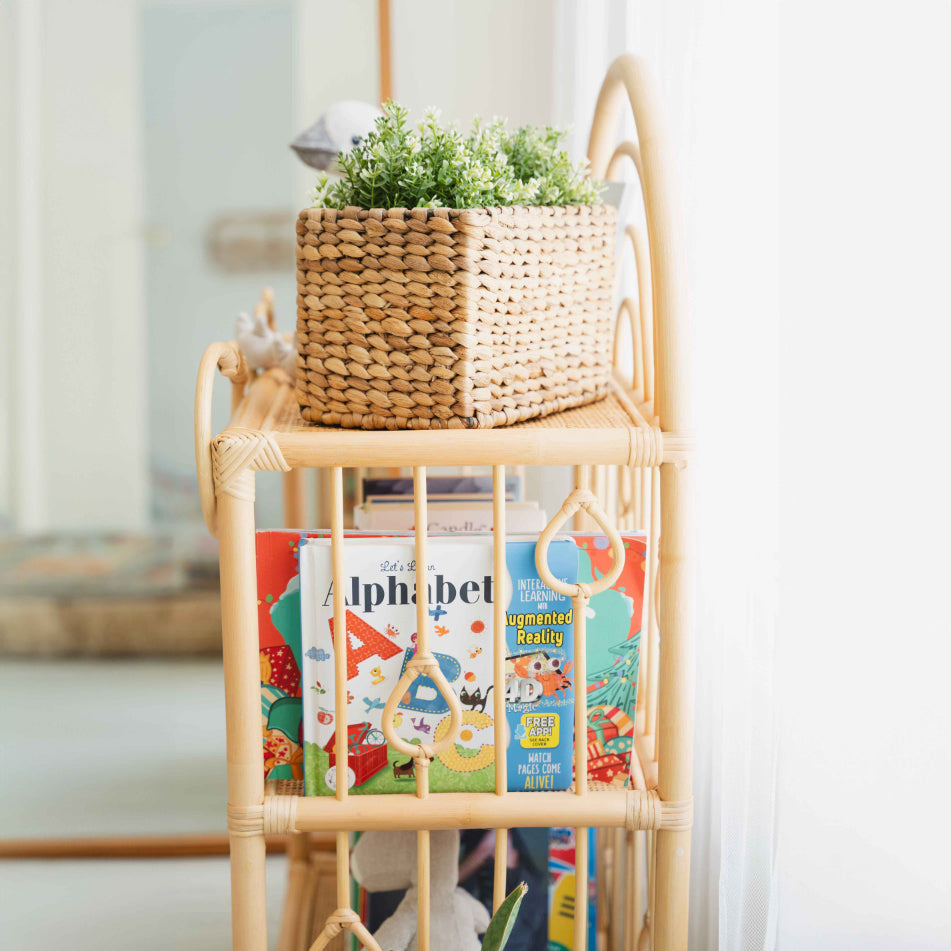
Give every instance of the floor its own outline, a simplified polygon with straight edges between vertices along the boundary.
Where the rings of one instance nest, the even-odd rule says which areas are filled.
[[[223,693],[220,661],[0,661],[0,837],[134,835],[224,831],[225,775]],[[0,932],[4,951],[105,951],[134,947],[136,951],[223,951],[229,947],[229,878],[227,858],[202,859],[39,861],[0,862]],[[284,883],[283,857],[269,859],[268,890],[272,944],[276,936]]]

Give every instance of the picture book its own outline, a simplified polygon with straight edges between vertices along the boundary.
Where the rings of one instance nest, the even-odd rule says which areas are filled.
[[[303,762],[300,607],[298,568],[299,531],[269,531],[256,533],[257,597],[264,767],[266,779],[303,779]]]
[[[574,951],[574,918],[576,913],[587,914],[587,949],[597,948],[597,927],[596,830],[592,828],[585,831],[588,836],[588,892],[585,902],[578,902],[576,894],[576,829],[569,827],[552,827],[549,831],[549,846],[548,850],[549,874],[548,907],[549,912],[548,951]]]
[[[264,764],[265,780],[303,780],[303,708],[301,684],[302,659],[299,566],[299,546],[302,535],[299,530],[258,531],[256,538],[257,597]],[[315,538],[329,537],[327,532],[314,532],[303,536]]]
[[[427,532],[479,533],[491,531],[494,525],[492,501],[443,499],[429,501],[427,507]],[[412,501],[368,501],[354,510],[354,524],[359,529],[373,531],[412,531],[415,526],[415,507]],[[540,533],[548,522],[545,513],[535,502],[506,502],[506,527],[508,532],[521,533]]]
[[[491,500],[493,496],[493,477],[489,475],[467,475],[443,476],[427,474],[426,485],[428,499],[454,498],[458,500],[485,499]],[[362,480],[363,500],[397,500],[412,501],[414,496],[414,478],[405,476],[393,477],[367,477]],[[520,475],[508,473],[504,481],[505,498],[510,501],[520,501],[522,492],[522,479]]]
[[[413,792],[415,775],[412,758],[388,746],[382,730],[382,709],[416,649],[415,550],[410,538],[349,540],[345,551],[348,700],[348,784],[354,793]],[[509,790],[564,789],[570,784],[574,693],[569,673],[573,646],[573,622],[570,601],[552,592],[538,577],[534,564],[534,541],[509,541],[506,546],[507,590],[497,594],[507,600],[506,710],[509,739],[507,761]],[[431,537],[428,603],[432,623],[430,647],[443,674],[463,706],[463,727],[456,742],[437,756],[429,769],[431,791],[488,791],[494,788],[494,746],[492,646],[494,591],[491,537]],[[336,782],[334,645],[340,633],[334,630],[331,554],[328,539],[307,539],[301,550],[305,766],[305,786],[307,794],[332,794]],[[394,728],[406,743],[434,742],[444,736],[450,725],[449,707],[431,679],[422,675],[414,680],[399,704]],[[577,578],[578,548],[571,539],[553,541],[548,557],[554,573],[572,584]]]
[[[620,575],[612,587],[592,597],[589,603],[586,626],[588,779],[594,781],[626,787],[629,781],[634,735],[634,716],[637,692],[641,630],[644,611],[644,591],[646,560],[646,536],[643,532],[621,533],[625,551],[625,563]],[[573,534],[573,538],[579,549],[579,581],[590,583],[603,576],[610,569],[612,558],[609,540],[603,535]]]

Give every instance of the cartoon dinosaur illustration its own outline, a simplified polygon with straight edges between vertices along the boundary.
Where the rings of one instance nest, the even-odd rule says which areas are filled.
[[[366,706],[366,714],[376,709],[384,709],[385,704],[380,698],[374,698],[364,697],[363,701]]]
[[[417,718],[413,717],[411,721],[416,731],[427,735],[431,733],[431,727],[422,716],[417,721]]]
[[[476,688],[474,692],[470,694],[464,686],[460,691],[459,699],[462,704],[480,712],[484,712],[489,694],[494,688],[494,684],[489,686],[484,696],[481,693],[481,688]]]
[[[372,685],[376,685],[381,683],[385,680],[385,676],[383,675],[380,667],[376,666],[370,670],[370,674],[373,679],[371,682]]]
[[[392,764],[394,776],[396,780],[406,777],[413,778],[415,775],[415,765],[413,759],[411,758],[402,764],[395,761]]]

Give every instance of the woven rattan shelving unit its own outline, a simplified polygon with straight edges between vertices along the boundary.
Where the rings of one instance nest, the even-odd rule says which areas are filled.
[[[379,950],[349,905],[349,831],[388,828],[418,829],[419,895],[418,947],[423,951],[440,942],[429,933],[429,830],[442,828],[544,826],[599,827],[599,951],[686,949],[691,816],[693,585],[692,451],[686,319],[678,216],[669,183],[666,140],[652,87],[639,60],[623,56],[611,65],[599,97],[588,147],[593,175],[615,178],[627,161],[634,164],[644,197],[646,232],[631,224],[626,230],[636,264],[637,297],[623,297],[617,319],[630,321],[634,374],[629,382],[616,371],[610,395],[600,402],[509,427],[481,430],[371,432],[307,425],[300,418],[291,381],[277,369],[252,378],[235,344],[213,344],[202,358],[196,396],[196,456],[205,520],[220,542],[228,775],[228,817],[231,845],[233,949],[239,951],[266,949],[265,835],[291,834],[288,889],[278,951],[319,951],[344,928],[352,931],[373,951]],[[411,467],[416,481],[416,525],[424,527],[426,466],[491,466],[495,485],[495,571],[503,570],[505,466],[573,466],[576,487],[541,538],[542,560],[550,537],[572,517],[579,527],[591,518],[616,544],[618,528],[644,528],[649,532],[648,593],[642,634],[635,745],[630,786],[625,789],[586,786],[565,792],[508,793],[505,789],[503,681],[504,605],[496,603],[494,632],[497,772],[496,793],[428,795],[426,765],[434,750],[414,746],[418,777],[416,795],[347,796],[345,731],[339,731],[337,798],[304,797],[296,783],[265,783],[262,768],[255,560],[254,473],[261,470],[285,471],[285,522],[296,527],[303,523],[302,468],[322,468],[329,483],[334,576],[344,573],[342,467]],[[317,830],[337,835],[337,908],[311,946],[312,871],[309,835]],[[232,413],[227,429],[213,436],[210,425],[212,388],[216,369],[232,382]],[[575,677],[584,684],[584,604],[598,585],[610,582],[566,587],[577,608]],[[439,681],[438,667],[430,667],[427,607],[425,596],[418,603],[417,667]],[[625,102],[633,109],[638,141],[614,145]],[[338,722],[346,722],[345,659],[337,646]],[[425,528],[417,530],[417,590],[426,592]],[[585,894],[588,858],[585,836],[578,836],[578,893]],[[499,836],[496,854],[496,902],[504,885],[506,836]],[[586,710],[583,690],[577,702],[575,736],[585,736]],[[586,745],[579,742],[575,751],[577,775],[586,775]],[[343,585],[335,584],[337,624],[343,627]],[[585,915],[577,916],[575,948],[584,948]]]

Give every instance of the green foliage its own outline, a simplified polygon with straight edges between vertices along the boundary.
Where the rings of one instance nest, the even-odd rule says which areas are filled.
[[[498,119],[484,125],[478,118],[467,136],[455,126],[440,124],[438,111],[430,110],[414,130],[408,123],[408,110],[389,100],[373,131],[336,161],[342,178],[334,181],[321,172],[313,196],[316,206],[342,208],[349,205],[363,208],[422,207],[470,208],[515,205],[560,205],[600,203],[600,185],[585,176],[585,163],[573,164],[562,146],[564,131],[548,127],[541,129],[525,126],[512,132]]]
[[[484,937],[482,945],[482,951],[503,951],[512,931],[522,900],[529,889],[525,883],[521,883],[507,896],[493,916]]]

